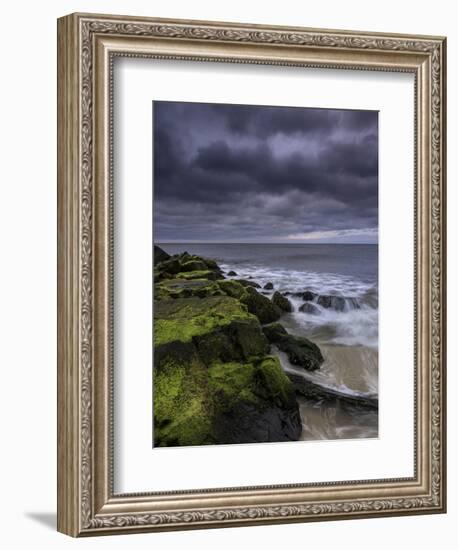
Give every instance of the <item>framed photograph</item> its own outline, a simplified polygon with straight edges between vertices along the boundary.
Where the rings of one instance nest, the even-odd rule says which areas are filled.
[[[74,13],[58,20],[58,530],[72,536],[81,536],[444,512],[446,505],[445,431],[445,38]]]

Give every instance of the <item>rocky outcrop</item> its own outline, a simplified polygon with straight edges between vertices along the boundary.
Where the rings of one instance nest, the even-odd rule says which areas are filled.
[[[301,294],[302,298],[305,302],[313,302],[326,309],[332,309],[340,312],[353,309],[360,309],[359,301],[355,298],[351,298],[333,295],[320,295],[308,290]]]
[[[291,364],[303,367],[305,370],[312,371],[318,369],[324,361],[324,359],[318,346],[306,338],[290,335],[282,325],[278,323],[274,323],[263,327],[263,331],[269,341],[277,346],[278,349],[285,352]]]
[[[237,279],[237,282],[241,284],[242,286],[247,287],[252,287],[258,289],[262,288],[261,287],[261,285],[260,285],[254,281],[250,280],[242,279]]]
[[[161,273],[168,273],[171,278],[163,277],[155,284],[154,331],[154,442],[156,446],[196,445],[298,440],[302,429],[298,406],[293,385],[284,372],[277,358],[269,355],[270,345],[262,330],[259,317],[250,312],[245,299],[262,318],[265,313],[256,296],[267,301],[270,307],[276,307],[252,287],[233,280],[197,278],[187,279],[183,275],[202,271],[181,271],[172,275],[166,260]],[[179,261],[180,266],[196,259],[171,258]]]
[[[163,249],[156,245],[154,245],[153,257],[154,259],[154,265],[156,265],[159,263],[167,260],[170,259],[170,255],[163,250]]]
[[[257,292],[254,288],[247,286],[245,295],[240,298],[240,301],[247,306],[248,311],[256,316],[262,324],[269,323],[276,321],[280,318],[282,313],[280,309],[265,296]]]
[[[275,287],[274,286],[272,282],[268,282],[264,285],[263,289],[267,290],[271,290]]]
[[[319,296],[315,293],[310,291],[306,291],[302,293],[299,293],[299,295],[301,295],[303,300],[306,301],[312,301]]]
[[[289,299],[282,295],[280,292],[276,291],[273,295],[272,297],[272,301],[274,305],[275,305],[280,309],[285,312],[292,312],[294,309],[292,304]]]
[[[314,303],[310,302],[304,302],[306,303],[300,305],[299,307],[299,311],[305,313],[311,314],[318,315],[322,312],[320,310]]]
[[[232,277],[237,276],[237,273],[235,271],[231,270],[227,273],[227,275]]]
[[[202,279],[213,280],[224,279],[221,270],[214,260],[203,258],[189,254],[185,252],[179,255],[165,257],[162,253],[167,254],[156,246],[155,249],[155,255],[154,278],[155,282],[159,282],[168,279],[176,278],[180,279],[191,280]],[[156,253],[158,256],[158,261],[156,261]]]
[[[305,378],[299,374],[288,371],[287,375],[294,385],[296,392],[297,392],[308,399],[316,401],[339,401],[347,405],[367,410],[378,410],[378,396],[376,395],[351,393],[340,391],[337,389],[323,386]]]

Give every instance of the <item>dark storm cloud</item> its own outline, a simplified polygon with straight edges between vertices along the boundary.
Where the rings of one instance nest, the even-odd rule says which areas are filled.
[[[155,239],[159,241],[184,240],[207,241],[248,241],[317,240],[376,241],[378,181],[378,142],[377,113],[372,111],[358,111],[159,102],[154,103],[154,191]]]

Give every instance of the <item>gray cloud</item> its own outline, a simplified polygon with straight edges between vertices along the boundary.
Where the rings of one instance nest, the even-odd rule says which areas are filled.
[[[154,102],[154,206],[155,240],[160,241],[226,241],[241,242],[339,240],[358,242],[373,242],[377,240],[378,211],[378,117],[375,111],[357,111],[162,102]]]

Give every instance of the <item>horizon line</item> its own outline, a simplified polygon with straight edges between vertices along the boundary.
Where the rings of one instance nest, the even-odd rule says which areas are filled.
[[[312,242],[308,241],[300,242],[252,242],[226,241],[158,241],[153,241],[153,244],[211,244],[221,244],[256,245],[262,244],[269,245],[275,244],[276,245],[289,245],[294,246],[307,244],[308,245],[334,244],[345,245],[374,245],[378,246],[379,242],[332,242],[328,241],[322,242]]]

